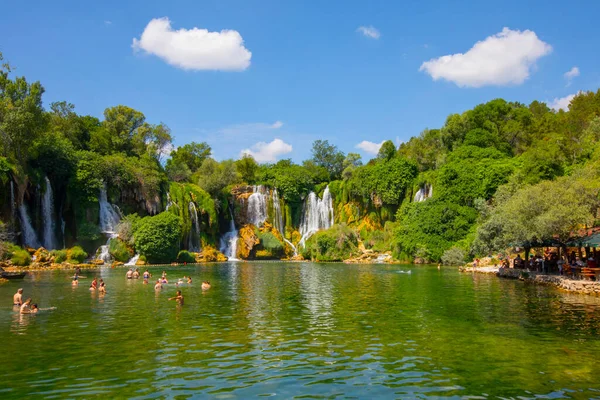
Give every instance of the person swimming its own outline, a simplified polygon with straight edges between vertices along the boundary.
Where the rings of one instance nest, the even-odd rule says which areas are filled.
[[[190,275],[188,278],[187,276],[187,282],[188,284],[192,284],[192,279]]]
[[[99,287],[99,293],[102,294],[106,294],[105,284],[102,280]]]
[[[184,297],[182,294],[181,290],[178,290],[176,294],[177,295],[168,299],[169,300],[176,300],[177,304],[179,305],[183,305],[184,303]]]
[[[20,313],[23,314],[27,314],[31,313],[31,308],[30,304],[31,302],[31,298],[28,298],[20,307]]]
[[[23,289],[21,288],[19,288],[13,297],[13,305],[16,306],[21,306],[23,302],[22,299]]]
[[[96,290],[98,285],[97,278],[94,278],[90,286],[89,290]]]
[[[211,288],[211,285],[209,281],[204,281],[201,286],[202,290],[207,290]]]
[[[160,279],[157,279],[156,283],[154,287],[155,290],[162,290],[163,287],[162,286]]]
[[[132,279],[133,277],[133,269],[131,268],[127,271],[126,276],[127,279]]]
[[[133,279],[139,279],[140,275],[139,270],[137,267],[133,273]]]
[[[73,278],[72,282],[72,286],[77,286],[79,284],[78,277],[76,274]]]
[[[143,279],[147,281],[151,276],[151,275],[148,270],[147,268],[143,274]]]

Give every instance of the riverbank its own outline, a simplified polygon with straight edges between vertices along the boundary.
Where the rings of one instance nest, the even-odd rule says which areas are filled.
[[[573,293],[587,294],[588,295],[600,296],[600,281],[590,281],[574,279],[559,275],[549,275],[531,271],[493,266],[476,268],[470,267],[462,267],[458,269],[462,272],[468,272],[486,274],[493,274],[501,278],[508,279],[518,279],[527,282],[536,284],[553,286],[561,290]]]

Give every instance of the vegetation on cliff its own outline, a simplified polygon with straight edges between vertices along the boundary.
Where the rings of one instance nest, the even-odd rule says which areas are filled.
[[[364,162],[357,153],[345,154],[325,139],[313,142],[312,157],[299,165],[288,159],[260,165],[248,154],[237,160],[215,161],[208,143],[194,142],[173,147],[173,134],[164,123],[149,123],[142,112],[123,105],[106,108],[102,119],[76,113],[73,104],[57,101],[45,109],[41,100],[45,89],[40,83],[13,76],[10,66],[0,66],[0,253],[3,259],[12,259],[14,263],[27,264],[29,253],[13,244],[25,245],[27,233],[35,243],[44,241],[40,233],[47,233],[48,215],[53,218],[51,234],[70,251],[53,254],[54,259],[82,261],[108,239],[99,221],[102,193],[122,220],[114,228],[119,238],[109,242],[109,253],[120,262],[138,252],[151,263],[191,258],[180,250],[206,249],[206,259],[220,259],[215,249],[224,233],[230,230],[230,208],[240,233],[237,255],[243,258],[288,258],[301,240],[301,225],[310,191],[322,198],[327,186],[333,200],[335,225],[310,237],[298,251],[307,258],[322,261],[345,260],[365,248],[379,252],[391,251],[398,260],[447,261],[487,254],[518,243],[539,241],[552,237],[565,243],[576,229],[596,225],[600,184],[600,91],[581,93],[573,98],[568,111],[550,109],[538,100],[528,105],[496,99],[459,114],[450,115],[440,129],[427,129],[398,147],[391,140],[383,143],[376,157]],[[264,185],[268,194],[267,225],[253,226],[243,210],[253,190],[251,185]],[[54,209],[44,215],[41,207],[43,196],[52,188]]]

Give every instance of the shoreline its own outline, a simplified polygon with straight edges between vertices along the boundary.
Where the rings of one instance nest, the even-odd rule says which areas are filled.
[[[595,296],[600,296],[600,281],[592,281],[573,279],[560,275],[548,275],[533,271],[491,266],[478,268],[468,267],[463,267],[459,268],[459,272],[468,272],[484,274],[495,275],[500,278],[507,279],[515,279],[534,284],[552,286],[562,291]]]

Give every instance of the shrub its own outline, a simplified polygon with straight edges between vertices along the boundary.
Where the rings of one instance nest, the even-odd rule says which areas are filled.
[[[284,253],[284,246],[282,242],[274,235],[270,232],[258,232],[257,235],[260,242],[258,246],[256,254],[256,258],[261,258],[265,259],[274,258],[279,258],[283,257]]]
[[[155,216],[142,218],[137,224],[137,228],[134,235],[135,246],[138,252],[146,257],[149,263],[167,263],[176,260],[179,249],[179,241],[181,233],[181,225],[180,218],[169,212],[164,212]]]
[[[84,251],[82,247],[78,246],[74,246],[74,247],[70,249],[67,251],[68,257],[68,262],[69,262],[73,264],[77,264],[81,263],[87,258],[88,254]]]
[[[339,261],[350,258],[358,252],[358,235],[350,228],[345,225],[334,225],[332,228],[315,233],[307,242],[305,248],[301,250],[303,257],[320,261]]]
[[[54,257],[54,262],[57,263],[61,263],[66,261],[67,259],[67,250],[52,250],[50,254],[51,254],[52,257]]]
[[[17,248],[14,248],[10,250],[11,254],[11,258],[10,258],[13,264],[19,266],[26,266],[30,265],[31,261],[31,255],[25,250],[15,246]]]
[[[177,261],[181,263],[193,263],[197,260],[195,260],[195,256],[190,252],[186,250],[180,250],[177,256]]]
[[[123,262],[127,262],[133,255],[133,251],[127,247],[126,243],[119,239],[116,238],[109,241],[109,252],[113,258],[117,261]]]
[[[465,260],[465,251],[457,247],[451,247],[450,249],[446,250],[443,254],[441,258],[443,265],[460,265],[464,264]]]

